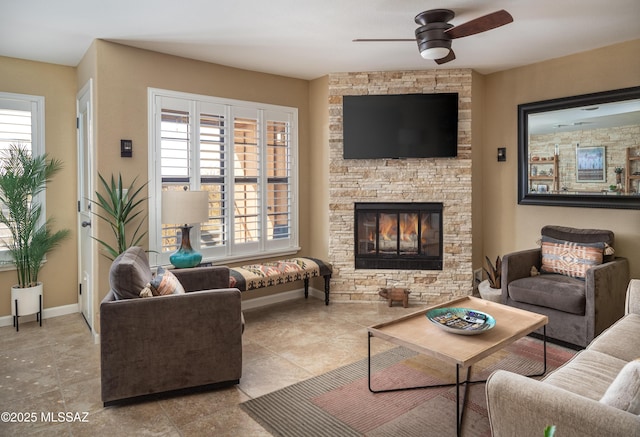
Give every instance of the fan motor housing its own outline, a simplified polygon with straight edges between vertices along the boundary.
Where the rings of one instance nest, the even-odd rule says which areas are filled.
[[[451,41],[451,37],[444,32],[454,26],[448,23],[439,22],[441,23],[431,23],[418,27],[415,31],[415,35],[417,40],[446,40]]]
[[[451,48],[451,38],[444,31],[454,26],[448,23],[440,22],[438,23],[431,23],[421,26],[415,30],[415,35],[419,50],[421,52],[426,49],[437,47]]]

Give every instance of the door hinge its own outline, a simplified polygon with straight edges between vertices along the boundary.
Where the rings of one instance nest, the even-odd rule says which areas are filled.
[[[80,212],[81,210],[81,203],[79,199],[77,202],[77,212]]]
[[[82,284],[79,284],[79,295],[82,295]]]

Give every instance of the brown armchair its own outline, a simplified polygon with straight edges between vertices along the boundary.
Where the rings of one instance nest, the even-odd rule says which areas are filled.
[[[172,270],[187,293],[141,298],[134,297],[148,282],[151,274],[146,255],[141,248],[130,248],[113,262],[110,274],[111,289],[100,305],[101,388],[103,404],[108,405],[120,400],[159,393],[198,388],[209,388],[238,383],[242,369],[242,335],[243,323],[240,290],[229,287],[229,270],[225,267],[210,267]]]
[[[605,254],[601,264],[588,268],[583,279],[563,274],[542,272],[542,248],[537,248],[508,254],[503,257],[502,270],[502,303],[511,306],[546,315],[550,318],[545,330],[548,337],[585,348],[595,337],[614,322],[623,316],[626,289],[629,282],[629,267],[627,259]],[[591,229],[580,229],[557,226],[544,226],[541,231],[543,239],[573,242],[588,245],[597,245],[604,242],[604,247],[614,247],[614,235],[612,231]],[[536,268],[541,274],[532,276],[532,267]]]

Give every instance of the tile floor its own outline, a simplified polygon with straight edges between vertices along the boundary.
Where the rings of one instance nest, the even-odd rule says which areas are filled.
[[[21,324],[19,334],[11,327],[0,327],[0,412],[16,413],[12,419],[36,419],[28,423],[10,423],[0,420],[0,436],[106,436],[143,435],[166,436],[266,436],[270,435],[239,408],[239,403],[367,357],[366,327],[418,310],[420,306],[410,306],[407,310],[396,303],[390,309],[386,303],[332,303],[326,307],[321,299],[308,298],[245,311],[246,327],[243,339],[243,374],[239,385],[226,389],[145,402],[124,406],[103,407],[100,398],[100,346],[94,344],[84,320],[77,314],[45,319],[41,328],[34,322]],[[390,348],[390,343],[374,341],[372,345],[374,353]],[[57,417],[59,412],[72,414],[73,423]]]

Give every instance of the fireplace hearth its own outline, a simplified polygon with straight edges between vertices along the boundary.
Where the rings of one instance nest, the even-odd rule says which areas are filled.
[[[355,203],[355,269],[434,270],[442,270],[443,266],[442,203]]]

